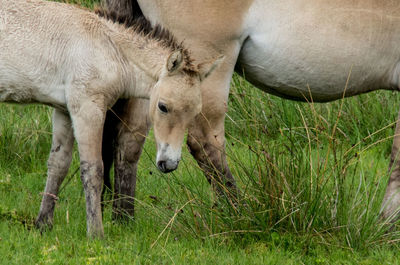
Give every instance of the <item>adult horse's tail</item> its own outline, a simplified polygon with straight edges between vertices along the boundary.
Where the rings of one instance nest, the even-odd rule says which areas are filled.
[[[121,17],[130,17],[133,19],[139,18],[143,16],[143,14],[138,4],[137,0],[101,0],[103,1],[103,5],[111,12],[115,12],[117,14]]]

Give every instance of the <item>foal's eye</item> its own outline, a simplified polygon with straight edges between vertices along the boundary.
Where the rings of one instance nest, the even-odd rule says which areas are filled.
[[[168,113],[168,109],[166,105],[163,103],[159,102],[158,105],[159,110],[164,113]]]

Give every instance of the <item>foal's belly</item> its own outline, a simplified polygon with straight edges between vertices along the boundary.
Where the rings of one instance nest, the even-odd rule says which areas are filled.
[[[359,7],[342,5],[334,6],[326,1],[321,1],[317,6],[316,1],[306,0],[294,0],[268,1],[256,0],[250,10],[246,20],[246,29],[248,36],[242,47],[236,70],[261,89],[280,96],[299,100],[312,99],[316,101],[327,101],[358,94],[378,89],[398,89],[398,64],[400,56],[400,20],[384,8],[380,10]],[[384,0],[382,5],[389,1]]]
[[[6,78],[9,80],[6,80],[0,76],[0,102],[15,103],[24,104],[35,103],[39,103],[49,105],[61,109],[65,109],[66,102],[65,97],[65,89],[63,85],[59,85],[52,83],[51,84],[39,82],[35,82],[28,79],[20,76],[18,80],[14,79],[11,74]]]

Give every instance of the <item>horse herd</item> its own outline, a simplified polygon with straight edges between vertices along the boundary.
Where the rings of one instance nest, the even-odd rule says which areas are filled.
[[[381,89],[400,90],[400,3],[387,0],[322,1],[300,0],[267,1],[263,0],[206,0],[202,1],[146,0],[104,0],[105,7],[96,13],[66,4],[37,0],[0,0],[0,101],[15,103],[42,103],[54,107],[52,145],[48,163],[47,182],[36,224],[41,229],[52,225],[55,199],[70,165],[74,138],[78,143],[81,177],[85,192],[88,236],[98,237],[103,235],[101,207],[101,192],[104,185],[109,186],[109,170],[114,162],[114,218],[120,218],[125,214],[134,215],[133,200],[135,191],[137,163],[147,134],[152,123],[157,146],[157,168],[166,173],[178,168],[185,133],[188,129],[187,142],[189,149],[217,194],[228,193],[234,198],[240,194],[227,164],[225,153],[224,122],[231,78],[235,70],[263,91],[294,100],[324,102]],[[384,217],[397,215],[400,202],[400,167],[397,158],[400,141],[400,126],[396,127],[389,170],[391,174],[382,207]]]

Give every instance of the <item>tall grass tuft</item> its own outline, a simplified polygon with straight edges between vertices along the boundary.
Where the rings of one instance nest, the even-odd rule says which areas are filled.
[[[390,92],[379,92],[340,100],[326,104],[292,102],[275,97],[258,90],[238,76],[234,76],[230,96],[230,108],[226,121],[227,153],[229,164],[242,192],[239,203],[235,206],[215,197],[205,182],[194,160],[186,154],[179,172],[171,175],[157,175],[164,180],[168,190],[166,203],[150,204],[165,227],[162,235],[171,230],[183,236],[191,235],[196,238],[218,238],[224,240],[231,238],[247,240],[264,239],[269,242],[274,238],[293,234],[305,237],[306,241],[345,248],[364,250],[370,247],[400,240],[400,234],[380,218],[381,205],[388,178],[387,170],[399,99]]]

